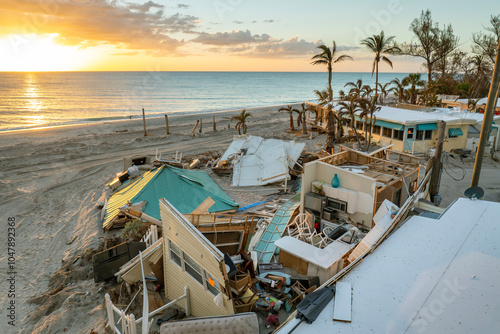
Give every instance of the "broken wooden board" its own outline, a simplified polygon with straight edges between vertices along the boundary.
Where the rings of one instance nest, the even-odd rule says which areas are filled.
[[[351,322],[352,306],[352,302],[351,283],[341,282],[336,282],[336,290],[335,295],[334,302],[333,321]]]
[[[191,212],[191,214],[203,214],[207,213],[211,206],[212,207],[215,203],[215,202],[211,197],[207,197],[198,207]]]

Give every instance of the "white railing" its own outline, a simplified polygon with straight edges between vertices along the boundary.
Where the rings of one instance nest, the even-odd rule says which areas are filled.
[[[149,247],[157,241],[158,241],[158,230],[156,225],[150,225],[150,226],[145,235],[142,237],[141,242],[145,242],[146,243],[146,247]]]
[[[142,323],[142,326],[147,325],[149,330],[151,323],[143,324],[143,317],[136,320],[133,314],[126,315],[125,311],[121,310],[114,305],[111,300],[109,294],[106,293],[105,298],[108,318],[108,322],[106,326],[109,326],[114,333],[123,334],[137,334],[137,325]],[[153,316],[163,311],[167,308],[172,306],[178,302],[184,299],[185,301],[185,312],[186,316],[190,316],[190,294],[189,289],[186,285],[184,288],[185,293],[181,296],[167,304],[153,311],[148,314],[147,319],[149,319]],[[117,313],[121,320],[121,331],[117,328],[115,321],[115,313]],[[147,294],[147,291],[142,292]]]

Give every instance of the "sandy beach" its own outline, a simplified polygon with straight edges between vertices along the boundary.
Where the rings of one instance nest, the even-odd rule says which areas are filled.
[[[123,167],[123,158],[132,155],[154,155],[157,149],[166,157],[173,157],[177,151],[182,152],[185,159],[189,160],[209,151],[223,153],[237,133],[229,118],[242,110],[199,115],[186,115],[169,117],[171,135],[167,136],[164,117],[147,119],[148,136],[144,136],[142,119],[67,126],[37,130],[5,132],[0,134],[0,210],[4,229],[9,217],[15,217],[16,224],[15,247],[15,269],[16,331],[23,333],[89,333],[93,330],[103,334],[106,317],[104,305],[105,286],[93,282],[88,259],[83,255],[93,248],[97,248],[105,234],[101,228],[100,211],[95,203],[106,193],[106,186]],[[248,134],[259,135],[268,138],[293,139],[306,143],[306,151],[314,152],[324,147],[326,135],[288,133],[288,112],[278,112],[279,107],[248,109],[253,117],[248,120]],[[462,181],[454,181],[447,173],[443,174],[442,183],[443,206],[462,195],[470,182],[474,158],[467,158],[462,161],[458,158],[452,161],[464,168],[466,173]],[[210,176],[241,206],[261,200],[263,196],[277,191],[276,186],[250,189],[230,189],[228,177]],[[500,201],[500,163],[491,160],[488,154],[479,183],[486,191],[485,200]],[[0,261],[7,264],[7,231],[3,232]],[[6,268],[2,266],[0,277],[2,292],[10,290]],[[190,135],[194,123],[203,118],[203,132]],[[2,333],[11,330],[4,318],[0,323]],[[7,307],[7,296],[4,292],[0,298],[2,307]],[[218,131],[213,131],[212,122],[214,114]]]

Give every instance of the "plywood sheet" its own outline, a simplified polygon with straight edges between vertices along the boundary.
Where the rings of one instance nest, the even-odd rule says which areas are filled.
[[[351,322],[352,304],[352,296],[351,292],[352,288],[351,283],[343,282],[336,282],[336,290],[334,302],[334,307],[333,320],[336,321]]]

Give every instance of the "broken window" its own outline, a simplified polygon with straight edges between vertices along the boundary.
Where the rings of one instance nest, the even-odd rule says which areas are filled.
[[[205,272],[205,282],[207,290],[211,292],[214,296],[218,295],[220,291],[219,284],[216,279],[213,278],[209,273]]]

